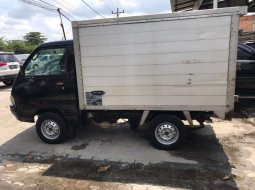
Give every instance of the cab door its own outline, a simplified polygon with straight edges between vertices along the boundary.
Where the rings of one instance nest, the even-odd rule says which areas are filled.
[[[68,64],[69,59],[71,59],[69,52],[72,46],[60,46],[52,48],[53,47],[39,49],[30,56],[30,60],[25,64],[23,69],[24,73],[18,77],[17,82],[14,89],[17,102],[17,106],[18,112],[26,117],[26,116],[38,114],[37,112],[42,112],[45,110],[58,110],[64,113],[71,114],[77,111],[77,94],[76,88],[75,73],[71,72],[72,68],[75,68],[75,66],[70,67],[70,64]],[[50,57],[52,59],[43,59],[46,57]]]

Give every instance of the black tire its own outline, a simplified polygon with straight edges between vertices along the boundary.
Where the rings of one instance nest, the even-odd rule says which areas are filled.
[[[140,123],[139,119],[132,118],[128,119],[128,120],[130,127],[131,130],[136,131],[137,130],[139,126],[139,121]]]
[[[13,85],[14,80],[4,80],[6,81],[2,81],[6,86],[10,86]]]
[[[166,149],[171,149],[171,150],[175,149],[184,142],[184,141],[186,137],[186,128],[183,123],[178,117],[171,115],[162,115],[155,117],[151,122],[149,128],[149,135],[151,143],[156,147],[156,148],[165,150]],[[164,140],[162,136],[167,136],[171,138],[170,140]],[[160,133],[157,131],[161,129],[162,132]],[[165,133],[162,130],[163,127],[163,130],[167,130]],[[173,134],[172,138],[171,136],[172,132]],[[162,135],[163,132],[164,134]]]
[[[67,125],[63,118],[59,114],[50,112],[49,112],[39,115],[39,117],[36,123],[36,131],[39,137],[45,142],[51,144],[58,144],[64,142],[68,137],[68,130]],[[46,127],[47,125],[46,121],[47,122],[49,122],[49,121],[54,123],[57,124],[58,131],[56,137],[52,138],[50,138],[50,135],[47,136],[47,132],[43,129],[43,125],[44,127],[46,122]]]

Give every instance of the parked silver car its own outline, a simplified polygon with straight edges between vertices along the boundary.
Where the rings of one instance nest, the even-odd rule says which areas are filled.
[[[14,80],[17,75],[19,71],[21,62],[19,60],[14,54],[13,52],[0,52],[0,83],[1,81],[7,86],[12,85],[14,81]]]

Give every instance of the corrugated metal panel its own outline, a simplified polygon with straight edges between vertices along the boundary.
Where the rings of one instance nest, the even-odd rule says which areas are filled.
[[[234,8],[174,13],[170,14],[152,15],[114,19],[108,19],[73,22],[75,52],[77,65],[76,67],[79,95],[80,108],[91,110],[172,110],[214,111],[219,117],[224,118],[225,114],[233,109],[232,99],[234,99],[234,86],[231,82],[234,78],[237,47],[236,47],[238,19],[232,19],[235,15],[246,14],[247,10],[241,7],[232,7]],[[228,69],[230,55],[232,69]]]
[[[172,11],[174,12],[188,10],[207,9],[211,9],[213,6],[213,0],[169,0],[171,1]],[[250,11],[255,10],[253,10],[255,6],[254,1],[253,1],[249,3],[249,0],[218,0],[218,7],[221,8],[225,7],[242,6],[249,6]]]
[[[105,92],[102,98],[102,106],[113,106],[117,105],[128,106],[158,106],[163,105],[174,106],[178,102],[179,105],[188,106],[209,105],[225,106],[226,102],[226,93],[228,66],[229,46],[230,28],[231,16],[223,16],[221,17],[209,17],[196,19],[174,20],[168,21],[125,24],[80,28],[79,33],[83,79],[84,87],[84,93],[100,90]],[[214,91],[204,91],[211,87],[218,89]],[[215,29],[213,30],[208,30],[208,26]]]

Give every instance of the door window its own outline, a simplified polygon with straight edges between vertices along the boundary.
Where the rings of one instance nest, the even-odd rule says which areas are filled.
[[[34,55],[30,61],[27,65],[25,69],[25,76],[31,76],[50,75],[62,75],[66,73],[66,56],[67,58],[66,49],[64,48],[57,48],[55,49],[48,49],[40,50],[34,54]]]

